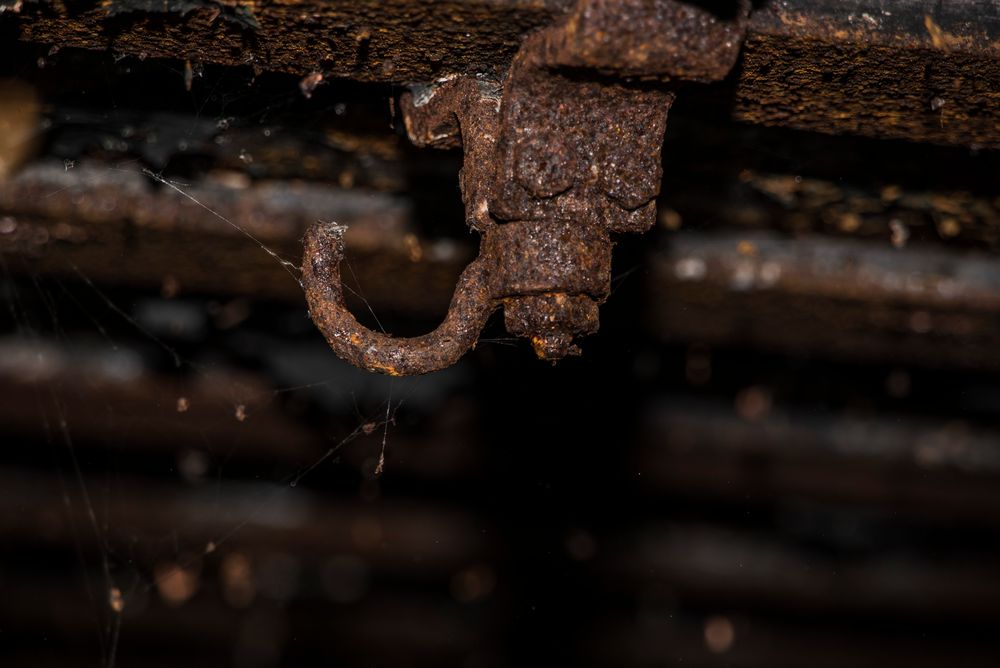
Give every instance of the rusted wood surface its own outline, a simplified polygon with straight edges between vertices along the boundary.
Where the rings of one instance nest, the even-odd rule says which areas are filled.
[[[721,86],[732,96],[730,114],[739,120],[823,131],[982,147],[1000,147],[1000,103],[993,92],[1000,86],[998,3],[992,0],[945,3],[917,0],[889,4],[872,0],[851,3],[772,0],[760,4],[751,17],[742,59],[731,81]],[[0,16],[20,39],[50,45],[112,51],[122,56],[180,58],[195,64],[211,63],[298,74],[307,88],[329,77],[399,83],[424,82],[455,73],[504,71],[525,32],[550,23],[571,5],[563,0],[477,0],[473,2],[432,2],[428,0],[394,0],[390,2],[289,2],[280,4],[187,2],[159,5],[128,2],[65,4],[57,0],[26,2],[5,0],[7,11]]]
[[[375,81],[428,81],[455,71],[486,71],[506,65],[517,49],[524,32],[551,22],[569,3],[564,0],[473,0],[469,1],[391,0],[291,1],[278,3],[246,3],[203,1],[86,3],[80,6],[59,2],[19,3],[4,0],[17,16],[22,38],[38,42],[103,50],[109,48],[121,54],[184,58],[205,63],[250,66],[258,70],[282,71],[304,76],[314,71],[329,76]]]
[[[996,94],[1000,80],[1000,3],[990,0],[939,3],[909,0],[902,2],[785,0],[770,3],[754,15],[753,28],[748,34],[743,64],[736,88],[735,119],[805,129],[991,148],[1000,147],[1000,99]]]

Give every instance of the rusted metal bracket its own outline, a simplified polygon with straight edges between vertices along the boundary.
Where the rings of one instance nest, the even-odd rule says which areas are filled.
[[[418,145],[445,148],[464,146],[464,162],[460,178],[467,224],[482,235],[480,255],[462,274],[444,322],[429,335],[400,339],[364,328],[345,307],[339,272],[343,249],[343,228],[331,223],[317,223],[306,233],[303,281],[311,316],[336,353],[356,366],[393,375],[417,375],[450,366],[474,345],[489,315],[502,305],[508,332],[529,338],[539,358],[554,361],[580,352],[573,340],[598,330],[598,308],[610,293],[612,232],[645,232],[655,223],[655,201],[662,175],[660,154],[668,111],[675,97],[668,84],[681,80],[708,81],[724,77],[736,61],[749,10],[749,1],[727,3],[722,16],[695,5],[674,0],[581,0],[563,22],[525,37],[504,81],[469,76],[449,78],[403,95],[401,106],[409,137]]]

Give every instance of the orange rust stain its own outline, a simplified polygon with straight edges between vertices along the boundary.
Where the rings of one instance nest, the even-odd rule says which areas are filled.
[[[924,19],[924,24],[927,31],[935,48],[945,48],[945,33],[933,20],[929,14],[925,14]]]
[[[388,375],[396,377],[402,376],[403,374],[391,365],[384,365],[380,363],[371,361],[367,363],[370,370],[385,373]]]
[[[935,48],[943,50],[959,50],[964,49],[975,50],[977,45],[977,40],[971,35],[956,35],[945,30],[934,21],[929,14],[925,14],[924,19],[924,24],[932,43]],[[994,42],[989,44],[985,43],[980,44],[981,47],[987,48],[993,50],[998,45]]]
[[[531,337],[531,343],[535,353],[537,357],[541,359],[545,359],[545,341],[543,338],[536,335]]]

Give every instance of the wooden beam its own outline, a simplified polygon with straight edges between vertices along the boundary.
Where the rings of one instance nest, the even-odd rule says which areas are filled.
[[[814,130],[989,148],[1000,147],[1000,4],[994,0],[967,0],[949,3],[920,0],[892,3],[862,0],[847,3],[830,0],[768,0],[752,14],[742,58],[733,79],[724,85],[733,117],[750,122]],[[122,56],[180,58],[190,62],[252,67],[256,71],[282,71],[302,76],[304,85],[328,77],[397,83],[425,82],[454,73],[503,72],[525,33],[557,19],[570,3],[564,0],[471,0],[467,2],[420,0],[352,0],[233,4],[200,0],[170,0],[164,4],[122,0],[71,6],[62,0],[3,0],[5,15],[21,39],[49,45],[111,51]]]

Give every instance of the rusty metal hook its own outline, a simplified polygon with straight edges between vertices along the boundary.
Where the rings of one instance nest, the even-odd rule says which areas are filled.
[[[468,265],[459,278],[446,317],[435,330],[425,335],[409,338],[396,337],[369,329],[358,322],[345,306],[339,266],[343,256],[345,227],[332,223],[315,223],[306,232],[302,280],[311,317],[337,355],[358,367],[395,376],[422,374],[449,367],[474,345],[488,318],[499,305],[491,282],[490,259],[482,255]]]
[[[660,150],[673,93],[648,82],[678,79],[710,80],[723,77],[735,63],[749,7],[749,0],[732,0],[739,8],[732,20],[724,20],[696,6],[674,0],[579,0],[563,22],[525,38],[503,83],[479,76],[450,77],[402,96],[400,103],[408,134],[417,145],[463,148],[465,157],[460,178],[468,225],[482,234],[480,256],[462,272],[444,322],[430,334],[400,339],[363,327],[345,307],[339,267],[343,252],[343,227],[327,223],[314,224],[306,234],[303,282],[311,316],[337,354],[357,366],[392,375],[422,374],[452,365],[474,344],[491,313],[503,305],[507,331],[530,339],[538,357],[554,361],[578,352],[573,338],[598,330],[598,307],[610,294],[611,233],[647,231],[655,222],[655,201],[661,176]],[[597,73],[593,79],[578,76],[581,70]]]
[[[487,244],[485,231],[495,226],[481,204],[483,197],[475,193],[482,185],[477,166],[486,164],[492,142],[485,142],[481,124],[495,125],[497,87],[462,78],[451,80],[447,86],[450,94],[438,97],[446,104],[428,105],[434,112],[433,120],[425,124],[426,137],[417,144],[451,147],[464,146],[465,162],[462,179],[463,196],[472,226],[485,233],[479,257],[468,265],[457,282],[447,314],[437,329],[425,335],[405,338],[374,331],[361,325],[345,306],[339,266],[343,256],[345,227],[332,223],[317,223],[308,228],[304,241],[302,280],[311,317],[337,355],[360,368],[395,376],[424,374],[445,368],[453,364],[477,342],[479,334],[491,314],[501,305],[500,274],[492,244]],[[410,115],[404,115],[410,135],[414,135]],[[407,94],[403,100],[412,104],[412,94]],[[459,117],[465,122],[460,130]]]
[[[345,306],[339,265],[343,257],[345,227],[332,223],[316,223],[306,230],[302,280],[310,315],[332,348],[342,358],[362,368],[395,376],[424,374],[451,366],[474,345],[489,316],[502,304],[508,332],[529,338],[538,357],[554,361],[579,351],[572,343],[575,337],[598,330],[598,306],[607,295],[610,282],[611,243],[607,233],[567,221],[528,221],[488,226],[483,233],[480,255],[460,274],[446,317],[438,328],[422,336],[403,338],[372,330],[360,324]]]

